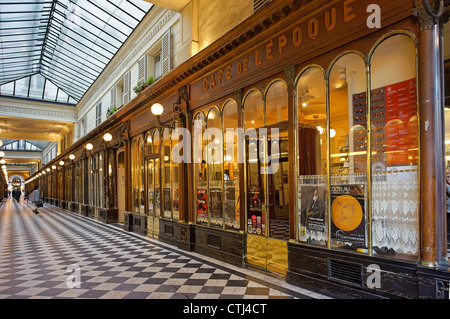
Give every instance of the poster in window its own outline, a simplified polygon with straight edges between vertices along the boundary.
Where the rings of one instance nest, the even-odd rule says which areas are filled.
[[[157,211],[159,211],[161,204],[161,195],[160,188],[156,188],[155,191],[155,206]]]
[[[211,211],[211,217],[214,218],[220,218],[222,215],[223,204],[222,199],[222,189],[220,188],[211,188],[210,191]]]
[[[170,188],[164,188],[164,211],[170,213],[171,211],[171,192]]]
[[[178,212],[179,210],[179,189],[175,189],[174,191],[173,206],[174,211]]]
[[[326,213],[327,205],[326,196],[327,192],[326,185],[301,185],[299,189],[299,210],[300,214],[299,218],[300,240],[305,241],[309,238],[311,233],[322,233],[326,233]],[[315,234],[313,238],[321,237]]]
[[[364,209],[365,205],[364,189],[364,185],[335,185],[331,187],[331,238],[338,241],[360,244],[365,244],[365,213]]]
[[[207,190],[205,189],[197,189],[197,216],[202,217],[207,217]]]
[[[230,219],[234,220],[236,215],[236,196],[235,191],[236,193],[235,182],[233,181],[227,181],[225,185],[225,212],[227,219]]]

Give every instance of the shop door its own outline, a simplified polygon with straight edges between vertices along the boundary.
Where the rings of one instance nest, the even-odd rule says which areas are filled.
[[[287,242],[289,238],[289,195],[288,180],[289,176],[288,145],[288,131],[282,131],[278,134],[246,139],[246,145],[247,163],[246,167],[247,177],[247,244],[246,258],[248,263],[260,267],[283,274],[287,272]]]
[[[146,161],[146,173],[147,189],[146,187],[147,195],[147,209],[146,213],[147,219],[147,234],[151,237],[158,238],[159,232],[160,203],[160,172],[159,174],[160,166],[160,160],[158,156],[150,156]]]

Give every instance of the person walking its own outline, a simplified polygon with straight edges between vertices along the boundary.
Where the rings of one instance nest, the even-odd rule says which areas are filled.
[[[38,204],[40,201],[40,196],[38,188],[38,186],[36,185],[31,193],[30,192],[29,198],[31,202],[35,205],[35,209],[32,211],[36,214],[38,214],[39,213],[37,209],[38,209]]]

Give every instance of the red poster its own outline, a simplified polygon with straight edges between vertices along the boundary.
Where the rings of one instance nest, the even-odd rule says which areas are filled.
[[[417,139],[418,135],[417,118],[417,99],[416,78],[385,87],[386,111],[386,158],[388,167],[389,166],[418,164],[418,144]]]

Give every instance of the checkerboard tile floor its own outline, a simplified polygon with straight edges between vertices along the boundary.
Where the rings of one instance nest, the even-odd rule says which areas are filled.
[[[294,299],[329,298],[304,289],[290,285],[283,281],[252,271],[235,267],[194,253],[189,253],[150,239],[123,231],[110,225],[105,225],[46,204],[37,215],[32,212],[33,206],[24,202],[18,203],[9,198],[0,209],[0,299],[10,298],[19,299],[39,298],[46,299],[61,298],[112,299],[244,299],[251,298],[262,299],[273,298]],[[77,273],[80,280],[79,287],[73,287]]]

